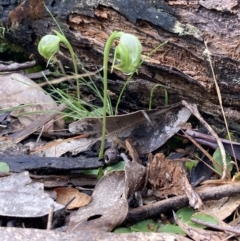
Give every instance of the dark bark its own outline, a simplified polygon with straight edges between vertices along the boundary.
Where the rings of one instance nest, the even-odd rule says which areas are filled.
[[[19,172],[27,170],[30,171],[38,171],[43,172],[47,171],[49,173],[55,172],[59,172],[75,170],[92,169],[100,167],[104,166],[102,165],[104,164],[99,161],[99,158],[95,157],[91,158],[87,158],[83,157],[79,158],[57,157],[58,158],[52,157],[43,157],[24,155],[20,155],[16,156],[10,156],[6,157],[4,156],[0,156],[2,162],[3,162],[7,163],[9,167],[11,172]]]
[[[26,0],[20,6],[9,4],[15,1],[0,1],[2,5],[2,23],[6,26],[5,37],[9,40],[22,46],[30,53],[34,54],[35,58],[39,58],[37,51],[37,43],[43,35],[50,33],[52,29],[58,29],[44,7],[44,2],[60,24],[84,66],[90,70],[102,66],[104,44],[112,31],[119,30],[135,34],[143,44],[143,56],[147,54],[162,42],[168,40],[167,44],[146,60],[127,88],[124,101],[133,106],[144,107],[148,105],[150,91],[157,84],[163,84],[168,91],[170,104],[185,100],[196,103],[201,111],[217,116],[221,115],[219,105],[209,61],[205,55],[206,43],[211,54],[212,65],[221,91],[223,103],[227,117],[239,123],[240,119],[239,109],[240,105],[240,75],[239,58],[240,54],[239,35],[239,22],[240,6],[236,0],[231,0],[216,2],[216,0],[206,1],[176,1],[124,0],[120,1],[108,0],[95,0],[91,1],[79,0],[70,0],[66,1],[52,0],[41,1],[37,0]],[[116,71],[114,76],[110,76],[109,87],[112,91],[118,93],[126,76]],[[164,101],[164,93],[162,88],[157,88],[154,95],[154,106],[163,105]],[[66,49],[62,48],[63,55],[61,59],[70,65],[69,55]]]

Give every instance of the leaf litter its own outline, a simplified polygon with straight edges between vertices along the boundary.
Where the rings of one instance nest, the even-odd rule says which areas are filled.
[[[51,112],[57,108],[57,104],[55,102],[52,97],[47,94],[33,81],[22,74],[15,73],[13,74],[1,75],[1,86],[4,86],[4,88],[0,88],[0,105],[1,111],[5,110],[14,109],[10,112],[8,121],[10,122],[14,119],[19,121],[18,128],[16,131],[22,129],[26,127],[31,123],[42,115],[47,112]],[[59,119],[55,121],[55,125],[63,127],[63,121]],[[47,128],[54,129],[53,123]]]
[[[134,144],[139,154],[144,154],[152,152],[161,146],[171,137],[180,130],[182,126],[188,119],[191,113],[186,108],[182,108],[179,104],[172,106],[155,110],[144,111],[149,118],[147,120],[142,110],[130,114],[107,117],[107,142],[111,143],[115,141],[122,143],[127,139],[130,138]],[[100,118],[86,118],[69,124],[69,131],[74,134],[79,134],[88,133],[91,137],[78,140],[70,140],[54,145],[49,148],[45,148],[41,150],[41,154],[45,156],[54,156],[52,155],[60,156],[67,152],[70,152],[74,155],[84,151],[90,150],[95,143],[101,139],[101,129],[102,123]]]
[[[57,199],[62,205],[55,203],[53,199],[43,192],[44,186],[36,182],[32,183],[29,179],[23,183],[19,182],[19,186],[14,182],[15,188],[8,190],[3,189],[1,193],[2,204],[1,215],[11,217],[39,217],[49,214],[50,205],[54,205],[54,212],[61,210],[65,214],[65,206],[72,197],[76,200],[69,204],[68,209],[79,209],[71,214],[70,221],[67,227],[67,232],[88,230],[103,231],[111,231],[125,221],[131,211],[128,198],[131,195],[136,195],[140,190],[143,194],[145,189],[150,188],[157,199],[162,200],[167,197],[174,200],[174,196],[183,196],[188,198],[188,203],[196,209],[201,209],[203,196],[199,195],[190,184],[182,161],[169,160],[161,153],[156,153],[153,158],[149,158],[149,164],[147,168],[143,166],[140,156],[148,154],[158,149],[180,130],[191,115],[191,111],[179,104],[153,110],[143,110],[125,115],[109,117],[107,119],[107,141],[109,146],[113,146],[113,143],[118,143],[121,148],[125,146],[132,161],[127,158],[123,158],[126,163],[124,170],[112,171],[104,176],[95,187],[91,197],[71,187],[56,189]],[[5,131],[2,135],[13,132],[13,141],[17,143],[26,138],[40,127],[50,121],[48,128],[43,129],[45,133],[50,133],[55,128],[63,128],[63,120],[49,121],[52,117],[41,122],[37,128],[28,129],[29,122],[34,127],[44,115],[44,111],[49,111],[58,109],[58,105],[33,82],[21,74],[13,74],[2,77],[10,83],[14,81],[16,89],[12,88],[2,94],[10,97],[15,93],[16,99],[7,99],[1,103],[1,108],[14,108],[12,112],[2,114],[1,122],[7,120],[8,124],[14,120],[16,128]],[[60,157],[67,153],[75,155],[90,151],[100,140],[102,123],[100,118],[85,118],[69,124],[69,132],[75,135],[81,135],[80,139],[74,137],[55,141],[49,144],[32,149],[31,153],[49,157]],[[200,230],[187,226],[176,219],[179,226],[194,240],[198,240],[207,235],[215,240],[226,237],[226,234],[204,230]],[[223,220],[236,210],[239,204],[237,198],[231,198],[217,209],[219,220]],[[9,176],[2,178],[3,186],[12,187],[9,183],[10,178],[18,180],[18,175],[24,180],[23,175],[28,176],[26,172]],[[209,136],[207,144],[216,149],[216,144]],[[209,201],[209,213],[214,210],[216,203]],[[232,143],[238,159],[239,143]],[[221,139],[224,147],[229,150],[230,145],[226,140]],[[24,115],[29,112],[42,112],[35,115]],[[182,237],[176,236],[177,240],[189,240]],[[28,105],[29,102],[36,103],[33,107]],[[139,205],[146,200],[143,195],[143,201],[139,200]],[[30,203],[27,209],[25,203]],[[25,106],[18,109],[21,104]],[[147,187],[147,183],[153,185]],[[192,134],[191,130],[186,131]],[[141,209],[140,205],[136,210]],[[39,99],[34,98],[39,95]],[[173,209],[178,208],[173,205]],[[86,168],[83,165],[82,170]],[[169,235],[164,237],[173,237]]]
[[[64,206],[55,202],[48,194],[44,192],[44,185],[41,183],[33,182],[29,176],[29,172],[22,172],[18,174],[13,174],[10,176],[0,179],[0,216],[17,217],[41,217],[47,215],[52,204],[54,207],[54,211],[65,208]]]

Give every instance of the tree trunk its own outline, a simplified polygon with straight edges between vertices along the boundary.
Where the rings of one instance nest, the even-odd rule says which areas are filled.
[[[143,46],[143,55],[146,56],[162,42],[169,41],[164,47],[160,48],[146,60],[139,70],[133,77],[124,95],[124,101],[132,106],[144,107],[148,105],[150,92],[156,84],[162,84],[168,93],[170,104],[185,100],[197,104],[199,109],[203,112],[217,116],[221,115],[211,64],[220,89],[224,108],[226,116],[232,120],[240,123],[240,69],[239,61],[240,57],[239,30],[240,5],[237,0],[211,0],[207,1],[201,0],[167,0],[163,1],[159,0],[94,0],[90,1],[82,0],[70,0],[66,1],[52,0],[27,0],[18,5],[9,0],[0,1],[2,8],[2,21],[5,27],[5,37],[9,40],[22,46],[28,52],[39,58],[37,51],[37,44],[43,35],[51,33],[52,29],[59,30],[44,6],[44,2],[57,20],[84,66],[91,71],[102,66],[104,45],[110,34],[116,30],[134,34],[139,38]],[[117,95],[127,77],[117,71],[109,77],[109,89]],[[164,89],[160,87],[154,91],[153,105],[158,106],[164,103]],[[61,58],[70,66],[69,54],[66,49],[61,48],[63,54]],[[211,62],[208,57],[208,50],[211,56]]]

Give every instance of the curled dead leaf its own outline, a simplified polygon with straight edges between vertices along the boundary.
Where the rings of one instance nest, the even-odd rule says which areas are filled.
[[[60,203],[58,204],[66,205],[71,199],[75,197],[75,198],[67,207],[67,209],[73,209],[82,207],[88,205],[91,201],[91,196],[88,195],[84,193],[80,192],[77,189],[69,187],[67,188],[59,188],[55,189],[56,193],[57,193],[56,202]]]

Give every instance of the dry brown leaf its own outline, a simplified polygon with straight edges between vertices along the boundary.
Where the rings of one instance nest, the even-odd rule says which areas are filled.
[[[43,146],[41,150],[39,147],[40,152],[38,152],[38,156],[39,155],[47,157],[59,157],[68,152],[70,152],[73,154],[71,155],[76,155],[81,151],[86,151],[88,150],[96,143],[97,139],[95,138],[85,138],[77,139],[71,138],[71,140],[65,140],[59,139],[49,143],[45,146]]]
[[[95,187],[92,196],[92,201],[89,205],[78,210],[70,219],[69,225],[67,230],[68,232],[85,230],[89,230],[110,231],[121,224],[124,220],[127,215],[128,211],[128,203],[127,199],[129,195],[139,189],[144,179],[146,171],[146,168],[134,161],[127,161],[125,167],[125,171],[114,171],[107,174],[103,177]]]
[[[29,173],[26,171],[21,173],[15,174],[11,174],[10,176],[2,177],[0,180],[0,216],[17,217],[23,217],[27,218],[42,217],[48,214],[49,210],[52,205],[56,211],[64,208],[65,207],[55,202],[44,190],[43,183],[37,182],[33,182],[31,178],[29,177]]]
[[[140,164],[143,162],[139,159],[139,156],[136,149],[132,143],[133,142],[129,139],[126,139],[125,142],[126,149],[128,150],[129,155],[132,159],[134,161]]]
[[[85,207],[79,209],[75,214],[71,216],[67,231],[69,232],[76,231],[86,230],[97,231],[110,231],[116,226],[121,224],[125,218],[128,212],[128,203],[124,193],[125,187],[125,178],[124,171],[120,171],[118,172],[112,172],[104,176],[95,187],[95,188],[92,194],[92,200],[90,204]]]
[[[15,73],[7,75],[1,75],[0,78],[1,82],[0,91],[0,108],[6,109],[8,108],[17,107],[23,105],[27,105],[13,111],[12,111],[11,115],[18,118],[23,127],[27,126],[41,115],[47,112],[55,110],[57,106],[55,102],[50,96],[45,94],[43,90],[34,82],[22,74]],[[58,120],[57,123],[58,126],[62,126],[63,124],[62,120]]]
[[[185,169],[182,167],[182,163],[180,161],[172,160],[167,159],[162,153],[157,153],[154,157],[150,164],[149,177],[149,181],[153,186],[154,194],[162,198],[174,195],[182,195],[186,194],[188,197],[190,205],[198,210],[202,206],[202,202],[199,196],[193,189],[189,183]]]
[[[107,135],[107,140],[111,142],[117,138],[120,142],[124,142],[126,139],[130,138],[134,144],[137,151],[140,154],[150,153],[158,148],[162,145],[171,137],[181,129],[182,125],[187,121],[191,114],[187,108],[183,108],[178,104],[174,105],[163,108],[154,110],[143,111],[139,111],[132,113],[124,115],[115,116],[111,116],[107,117],[107,123],[106,127]],[[80,120],[69,125],[69,132],[76,134],[89,133],[100,140],[101,136],[102,122],[102,118],[85,118]]]
[[[218,200],[213,200],[204,202],[204,210],[205,212],[215,216],[218,220],[223,220],[227,218],[229,216],[239,207],[240,203],[240,195],[236,195],[238,196],[230,197],[225,197]]]
[[[69,187],[70,188],[59,188],[55,189],[56,193],[57,193],[56,202],[63,205],[66,205],[71,199],[75,197],[75,198],[67,207],[67,209],[71,210],[72,209],[79,208],[85,206],[89,204],[91,200],[91,197],[88,195],[84,193],[79,192],[77,189]]]

